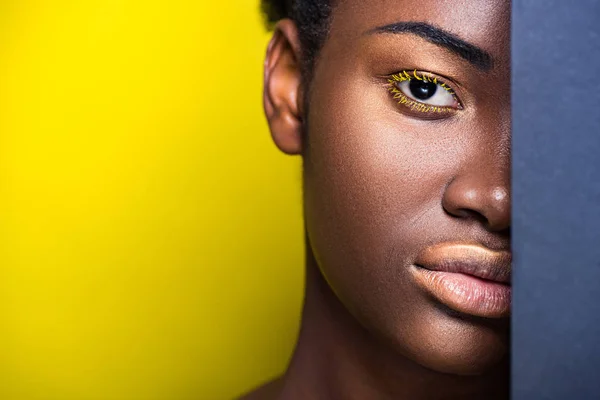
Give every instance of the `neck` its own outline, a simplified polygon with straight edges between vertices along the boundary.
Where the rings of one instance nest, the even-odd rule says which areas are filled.
[[[423,367],[397,353],[373,336],[350,315],[331,290],[321,274],[309,249],[307,253],[306,289],[300,334],[292,360],[283,380],[283,389],[278,400],[315,399],[345,399],[349,400],[378,399],[412,399],[508,399],[508,361],[485,376],[460,376],[441,373]]]

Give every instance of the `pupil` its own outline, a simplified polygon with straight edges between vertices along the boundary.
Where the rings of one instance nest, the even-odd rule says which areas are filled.
[[[431,82],[427,82],[416,80],[411,80],[409,86],[411,92],[417,99],[422,100],[426,100],[432,97],[435,93],[437,89],[437,85]]]

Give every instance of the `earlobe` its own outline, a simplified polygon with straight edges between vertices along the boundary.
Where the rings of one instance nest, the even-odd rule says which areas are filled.
[[[268,47],[264,67],[264,90],[263,97],[265,113],[268,121],[273,140],[279,149],[286,154],[300,154],[302,150],[302,140],[301,89],[300,47],[297,30],[293,20],[285,19],[278,23]]]

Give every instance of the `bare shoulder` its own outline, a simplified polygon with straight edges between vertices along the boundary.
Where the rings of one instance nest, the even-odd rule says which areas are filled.
[[[239,398],[238,400],[276,400],[282,388],[283,380],[279,378],[265,384],[249,393]]]

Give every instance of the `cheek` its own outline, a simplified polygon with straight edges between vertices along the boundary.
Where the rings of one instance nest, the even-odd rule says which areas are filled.
[[[399,125],[400,117],[384,88],[370,88],[357,83],[356,87],[336,88],[315,94],[311,101],[308,138],[309,146],[304,167],[304,198],[307,233],[314,256],[325,278],[342,303],[365,325],[384,331],[396,331],[392,326],[384,328],[388,324],[401,325],[412,319],[411,315],[418,312],[418,295],[408,282],[406,265],[411,264],[430,234],[426,220],[436,217],[449,170],[440,161],[441,156],[419,130]],[[402,316],[389,318],[398,312],[397,304],[414,305],[403,308]]]
[[[326,269],[339,263],[340,258],[345,260],[345,265],[361,260],[371,265],[381,265],[392,252],[411,255],[420,248],[419,244],[423,238],[422,223],[441,210],[441,198],[444,187],[451,177],[456,153],[449,144],[451,135],[434,135],[428,122],[418,123],[400,114],[384,88],[373,84],[358,81],[340,88],[332,86],[330,90],[315,94],[311,100],[309,140],[309,150],[305,159],[305,201],[307,225],[317,258]]]

